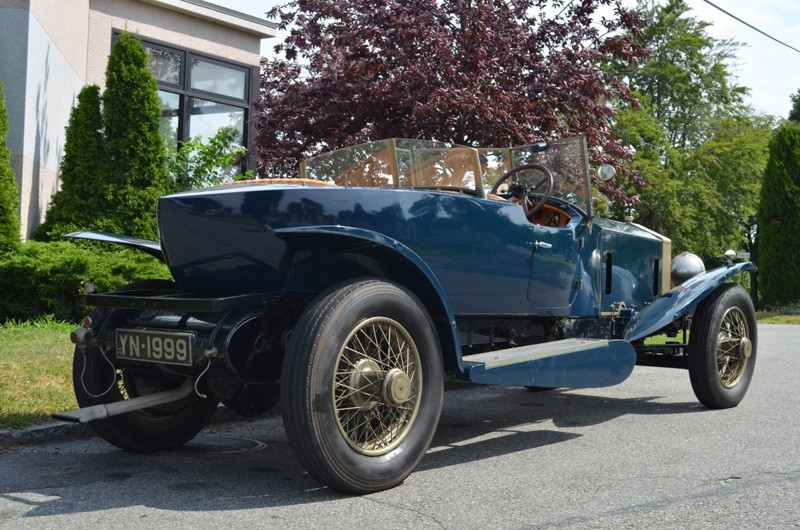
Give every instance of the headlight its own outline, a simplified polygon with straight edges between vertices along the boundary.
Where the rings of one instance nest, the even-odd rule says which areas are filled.
[[[705,272],[705,267],[701,258],[694,254],[685,251],[673,258],[671,266],[671,276],[673,285],[678,285],[699,274]]]

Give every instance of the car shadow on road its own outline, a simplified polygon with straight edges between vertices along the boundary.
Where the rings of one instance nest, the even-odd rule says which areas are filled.
[[[470,389],[468,399],[458,398],[457,392],[448,394],[437,431],[427,455],[417,469],[433,469],[521,451],[526,451],[575,439],[584,435],[579,429],[605,423],[625,415],[661,415],[693,413],[707,410],[696,402],[676,403],[659,402],[660,396],[629,398],[612,398],[558,390],[532,393],[524,389],[494,386],[479,386]]]
[[[183,449],[146,455],[125,453],[97,440],[63,443],[47,451],[36,450],[16,451],[4,457],[7,477],[0,486],[0,498],[24,505],[26,518],[143,506],[166,511],[231,511],[322,502],[348,497],[320,485],[304,471],[294,456],[276,416],[252,424],[250,432],[266,432],[266,436],[239,434],[234,425],[222,436],[254,438],[260,450],[215,454],[197,450],[191,443]],[[619,399],[574,392],[531,393],[519,388],[471,387],[447,393],[439,426],[428,453],[417,468],[421,471],[457,465],[527,450],[535,458],[537,449],[595,434],[583,428],[608,422],[625,415],[662,415],[692,413],[703,409],[692,403],[663,403],[658,396]]]

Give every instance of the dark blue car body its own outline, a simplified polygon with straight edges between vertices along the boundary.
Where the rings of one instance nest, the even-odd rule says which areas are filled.
[[[638,224],[601,219],[594,214],[586,144],[581,137],[511,150],[483,151],[424,142],[371,144],[304,163],[300,178],[236,183],[163,197],[158,203],[159,243],[91,232],[74,236],[112,241],[142,249],[167,262],[175,283],[170,286],[150,284],[115,293],[89,293],[86,301],[107,311],[101,328],[79,330],[78,348],[120,346],[120,332],[169,343],[171,332],[191,338],[194,362],[181,365],[158,362],[165,352],[121,352],[111,361],[117,368],[165,374],[195,382],[209,377],[213,396],[237,410],[258,412],[275,404],[267,388],[288,385],[298,368],[314,362],[289,359],[304,334],[325,326],[323,309],[348,300],[351,292],[370,289],[375,281],[408,300],[430,324],[443,376],[473,382],[545,388],[610,386],[626,380],[637,363],[691,369],[692,347],[686,337],[699,306],[704,313],[729,287],[725,282],[740,273],[755,270],[753,263],[732,263],[672,284],[670,240]],[[397,407],[426,396],[419,387],[415,398],[407,398],[405,387],[418,388],[416,371],[380,368],[381,361],[359,361],[346,381],[374,390],[375,397],[350,397],[347,403],[372,415],[379,402]],[[750,381],[756,330],[747,308],[734,312],[724,303],[718,311],[724,323],[712,322],[719,330],[713,351],[725,353]],[[372,491],[397,484],[417,462],[405,463],[392,479],[345,478],[329,470],[348,465],[315,460],[318,447],[297,454],[319,480],[345,491]],[[348,438],[344,420],[338,420],[339,431],[360,456],[384,456],[397,449],[389,443],[385,452],[367,449]],[[304,399],[283,388],[283,399],[299,400],[298,413],[314,407],[303,400],[319,391],[308,387]],[[522,165],[543,178],[546,190],[525,184]],[[716,371],[723,392],[737,387],[741,378],[725,380],[727,368]],[[394,334],[404,334],[414,324],[398,318]],[[674,338],[651,346],[645,339],[660,333]],[[289,435],[307,439],[298,428],[287,424]],[[502,161],[492,177],[491,160]],[[420,367],[432,363],[421,355]],[[120,446],[114,435],[103,436]]]

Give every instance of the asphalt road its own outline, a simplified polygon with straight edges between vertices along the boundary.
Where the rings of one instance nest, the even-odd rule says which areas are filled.
[[[182,450],[151,455],[126,454],[96,439],[14,448],[0,453],[0,528],[222,528],[235,527],[316,528],[645,528],[785,528],[800,525],[800,326],[762,325],[755,378],[745,399],[735,410],[709,411],[696,403],[686,371],[639,367],[625,384],[608,389],[533,393],[518,388],[474,387],[448,392],[439,428],[429,453],[405,483],[392,490],[361,497],[345,496],[324,488],[307,476],[292,455],[279,418],[213,426]]]

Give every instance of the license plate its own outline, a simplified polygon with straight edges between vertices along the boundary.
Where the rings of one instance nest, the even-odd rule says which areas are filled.
[[[192,345],[193,333],[177,332],[165,332],[144,330],[116,329],[116,358],[121,359],[132,360],[188,366],[192,366]]]

